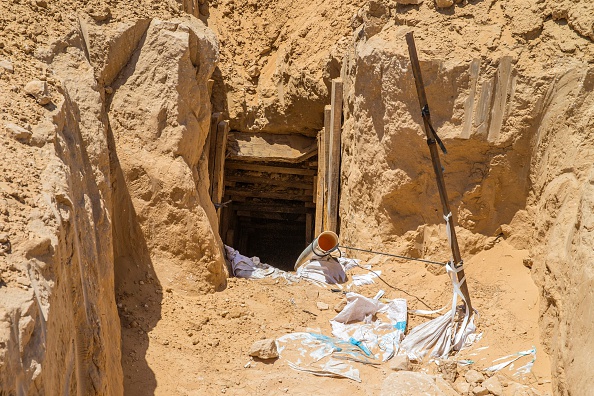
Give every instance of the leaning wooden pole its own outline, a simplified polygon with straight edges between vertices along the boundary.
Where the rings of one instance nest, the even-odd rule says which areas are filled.
[[[461,283],[460,289],[466,301],[467,307],[470,313],[473,312],[469,293],[463,267],[463,262],[460,252],[455,229],[455,222],[450,210],[444,178],[437,145],[439,139],[431,126],[430,114],[425,92],[418,58],[413,33],[409,32],[406,36],[411,63],[424,125],[424,127],[431,156],[442,206],[444,217],[449,228],[449,237],[454,263],[457,270],[457,280]]]

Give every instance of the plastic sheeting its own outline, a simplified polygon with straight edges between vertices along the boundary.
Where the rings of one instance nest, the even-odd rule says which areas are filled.
[[[358,347],[368,357],[385,361],[391,358],[397,351],[406,329],[407,317],[407,305],[405,299],[395,299],[386,304],[374,299],[368,298],[356,293],[347,293],[347,304],[339,314],[334,317],[331,321],[333,335]],[[380,314],[383,318],[379,317],[373,322],[373,316]]]
[[[420,325],[412,329],[402,342],[401,347],[406,350],[408,355],[411,360],[422,361],[427,354],[433,358],[447,358],[452,350],[459,350],[468,345],[474,338],[468,337],[477,331],[474,322],[474,318],[469,311],[467,304],[457,306],[458,297],[465,303],[464,297],[460,289],[460,285],[465,281],[465,277],[460,281],[457,280],[457,271],[451,262],[446,265],[446,270],[451,279],[454,289],[451,309],[447,313]],[[457,320],[458,316],[462,320]]]

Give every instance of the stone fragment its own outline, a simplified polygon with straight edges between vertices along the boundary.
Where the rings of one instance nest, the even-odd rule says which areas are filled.
[[[489,392],[496,396],[502,396],[503,394],[503,387],[496,375],[485,380],[482,384],[482,386],[486,388]]]
[[[455,389],[460,393],[464,395],[468,394],[470,391],[471,385],[465,381],[463,380],[459,380],[461,381],[457,381],[454,385]]]
[[[436,6],[439,8],[444,8],[451,7],[454,3],[454,1],[452,0],[436,0]]]
[[[329,305],[323,302],[318,301],[316,304],[317,308],[321,311],[330,309],[329,308]]]
[[[418,5],[423,3],[423,0],[396,0],[396,3],[404,5]]]
[[[47,92],[47,84],[45,81],[37,80],[33,80],[27,84],[24,88],[25,93],[34,97],[40,105],[44,105],[48,104],[51,100]]]
[[[435,378],[435,382],[438,388],[447,396],[460,396],[456,390],[452,387],[451,383],[447,381],[440,375],[436,375]]]
[[[380,396],[400,396],[421,395],[446,396],[446,394],[439,389],[434,380],[430,375],[424,373],[408,371],[399,371],[389,375],[384,381],[381,389]]]
[[[47,8],[48,5],[46,0],[36,0],[35,2],[37,6],[43,8]]]
[[[448,381],[454,383],[457,377],[457,361],[444,360],[440,361],[440,365],[438,367],[439,372],[443,375],[444,379]]]
[[[471,369],[471,370],[466,371],[465,378],[468,383],[475,384],[482,383],[485,379],[483,374],[475,370]]]
[[[33,126],[32,130],[31,145],[38,147],[42,147],[47,143],[53,142],[55,140],[56,130],[56,125],[50,122],[45,122],[45,121]]]
[[[88,13],[95,21],[100,22],[104,21],[110,18],[111,17],[111,13],[110,9],[107,5],[103,4],[96,7],[89,7],[87,10]]]
[[[0,60],[0,69],[2,69],[7,72],[12,73],[14,73],[14,68],[12,62],[8,60]]]
[[[472,391],[474,396],[485,396],[489,395],[489,391],[485,388],[482,386],[478,386],[474,388],[473,389]]]
[[[409,359],[407,355],[395,355],[390,361],[390,369],[394,371],[409,371],[410,369],[410,364]]]
[[[347,303],[346,299],[343,299],[334,306],[334,308],[335,312],[339,313],[343,310]]]
[[[13,123],[6,123],[5,125],[5,129],[8,134],[13,138],[21,142],[27,142],[31,139],[32,133],[28,130]]]
[[[269,359],[278,358],[279,356],[275,340],[273,339],[263,339],[265,340],[260,340],[253,343],[251,347],[249,352],[249,356],[256,357],[263,359]]]

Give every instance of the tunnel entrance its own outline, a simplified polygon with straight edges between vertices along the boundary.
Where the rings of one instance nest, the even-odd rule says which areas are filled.
[[[222,200],[220,228],[221,236],[225,244],[233,247],[249,257],[258,256],[263,262],[284,270],[293,270],[294,263],[302,251],[313,240],[316,205],[316,189],[318,166],[318,144],[316,138],[297,134],[291,135],[280,135],[261,133],[256,134],[237,132],[230,132],[228,136],[224,172],[224,194]]]

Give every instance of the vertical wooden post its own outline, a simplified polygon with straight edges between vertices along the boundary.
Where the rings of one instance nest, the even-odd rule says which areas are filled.
[[[217,127],[215,157],[213,173],[214,177],[213,186],[213,192],[212,199],[215,204],[221,204],[224,193],[224,178],[226,149],[227,143],[227,138],[229,130],[229,125],[228,121],[221,121]],[[217,211],[219,223],[220,224],[222,208],[219,207]]]
[[[330,139],[328,169],[328,198],[327,196],[328,219],[327,230],[337,232],[338,222],[338,212],[340,172],[341,138],[341,124],[343,87],[341,79],[334,79],[332,83],[330,127]]]
[[[308,246],[313,240],[312,231],[313,233],[313,214],[311,213],[306,213],[306,241],[305,246]]]
[[[323,202],[322,227],[321,232],[328,230],[328,197],[329,165],[330,152],[331,126],[331,106],[326,104],[324,111],[323,147],[323,150],[322,154],[324,163],[323,184]]]
[[[318,135],[318,171],[316,179],[315,200],[316,205],[314,237],[318,235],[323,231],[324,212],[325,200],[325,174],[326,170],[325,163],[325,150],[324,129]]]
[[[212,113],[209,134],[206,141],[204,150],[207,150],[208,154],[208,171],[210,183],[209,189],[209,193],[212,199],[213,195],[213,185],[215,177],[214,172],[216,145],[217,127],[222,118],[221,113]]]

